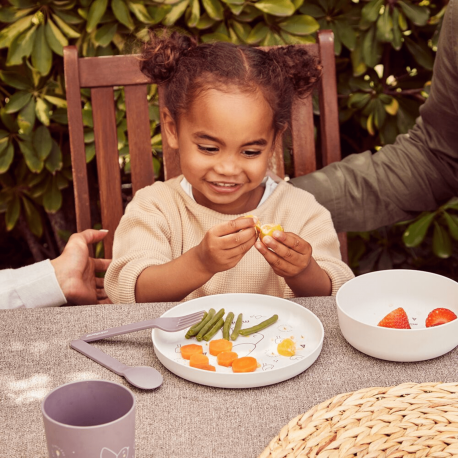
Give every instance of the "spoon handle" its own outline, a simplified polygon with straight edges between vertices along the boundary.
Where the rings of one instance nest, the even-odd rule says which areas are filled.
[[[82,340],[73,340],[70,344],[71,347],[79,352],[112,371],[119,375],[123,376],[125,371],[129,366],[122,363],[116,359],[108,355],[102,351],[94,347],[86,342]]]

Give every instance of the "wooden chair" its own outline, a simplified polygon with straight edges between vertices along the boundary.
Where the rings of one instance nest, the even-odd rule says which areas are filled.
[[[138,190],[154,182],[147,96],[147,85],[152,82],[139,70],[138,56],[130,55],[102,57],[78,58],[76,46],[64,47],[65,78],[67,93],[68,115],[76,210],[77,230],[81,231],[92,227],[90,212],[82,113],[81,88],[90,88],[92,104],[97,166],[100,194],[102,226],[110,231],[104,240],[105,258],[111,258],[114,233],[123,213],[115,115],[114,87],[124,86],[133,195]],[[329,30],[319,31],[317,44],[303,45],[314,55],[320,57],[324,69],[319,89],[322,164],[326,165],[341,159],[333,33]],[[316,160],[312,100],[311,96],[294,104],[291,124],[294,168],[296,177],[316,170]],[[163,157],[166,180],[180,174],[180,166],[177,152],[170,148],[163,132]],[[271,163],[271,170],[280,177],[284,179],[283,146],[279,145]],[[347,246],[345,234],[339,234],[343,259],[347,262]],[[159,88],[159,105],[163,102],[164,92]]]

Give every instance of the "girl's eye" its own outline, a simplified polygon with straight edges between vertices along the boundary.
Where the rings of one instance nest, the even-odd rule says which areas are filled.
[[[261,153],[261,151],[255,150],[244,150],[243,153],[246,156],[251,157],[255,157],[260,155]]]
[[[218,151],[219,149],[217,147],[213,147],[207,146],[197,145],[198,149],[201,151],[208,153],[214,153]]]

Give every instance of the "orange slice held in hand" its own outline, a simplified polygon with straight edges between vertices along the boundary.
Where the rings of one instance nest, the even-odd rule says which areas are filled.
[[[272,236],[274,231],[284,231],[283,227],[279,224],[270,223],[268,224],[264,224],[262,225],[258,218],[253,215],[246,215],[245,217],[249,217],[254,218],[258,221],[255,227],[259,237],[261,241],[262,241],[265,236]]]

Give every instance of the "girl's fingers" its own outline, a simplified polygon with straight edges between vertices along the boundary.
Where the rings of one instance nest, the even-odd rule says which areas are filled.
[[[255,243],[256,240],[254,236],[253,238],[234,247],[224,250],[224,258],[229,260],[234,258],[243,256]]]
[[[275,253],[269,250],[261,241],[254,243],[257,250],[263,255],[266,260],[272,267],[278,275],[285,276],[290,276],[291,272],[288,270],[294,267],[286,261]]]
[[[283,244],[269,236],[264,236],[262,243],[267,247],[274,251],[277,255],[283,259],[288,263],[294,266],[302,266],[307,264],[307,254],[298,253],[293,249]]]
[[[94,269],[97,273],[98,272],[106,271],[111,262],[111,259],[105,259],[97,258],[93,258],[94,264]]]
[[[99,288],[103,288],[104,286],[104,278],[100,278],[96,277],[96,287]]]
[[[253,218],[240,217],[234,220],[228,221],[214,227],[211,230],[216,237],[222,237],[226,235],[233,234],[239,232],[239,231],[250,227],[254,227],[255,225]]]
[[[221,249],[225,250],[229,250],[235,248],[244,243],[252,241],[251,246],[253,245],[257,237],[256,229],[253,226],[248,228],[244,229],[235,233],[224,236],[220,238]]]
[[[311,245],[296,234],[289,232],[278,231],[274,231],[272,239],[293,250],[298,253],[305,255],[311,255]],[[273,246],[270,247],[273,248]]]

